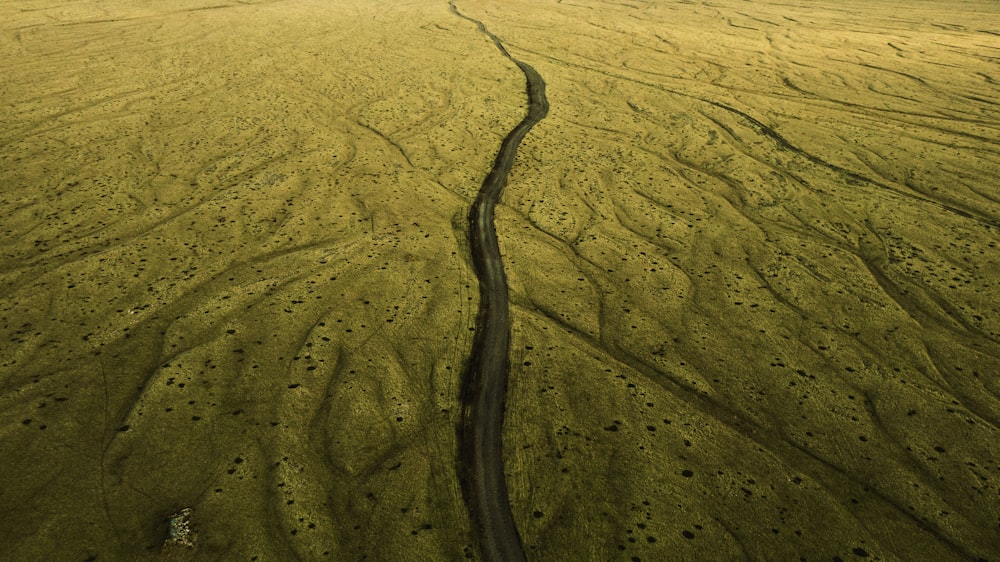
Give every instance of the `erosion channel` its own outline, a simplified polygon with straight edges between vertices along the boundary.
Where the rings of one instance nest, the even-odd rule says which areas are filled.
[[[522,544],[511,513],[505,480],[502,447],[502,429],[508,376],[510,335],[507,283],[494,226],[494,209],[501,195],[519,145],[529,130],[548,113],[544,81],[535,69],[511,56],[498,37],[490,32],[483,23],[460,13],[453,2],[449,2],[451,11],[457,16],[476,24],[479,30],[490,38],[503,55],[516,64],[525,75],[529,107],[526,116],[504,138],[492,168],[485,178],[468,215],[471,253],[480,288],[480,301],[471,353],[462,375],[462,416],[459,429],[459,473],[472,522],[477,531],[482,554],[486,560],[507,561],[525,560]]]

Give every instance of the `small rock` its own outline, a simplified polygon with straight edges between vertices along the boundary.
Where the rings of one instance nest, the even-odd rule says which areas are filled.
[[[190,548],[194,548],[197,535],[192,526],[191,520],[192,508],[185,507],[179,511],[169,516],[167,520],[169,525],[167,538],[164,543],[164,546],[178,546]]]

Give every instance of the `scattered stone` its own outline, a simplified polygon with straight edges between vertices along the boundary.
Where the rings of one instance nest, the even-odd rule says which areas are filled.
[[[167,518],[168,524],[168,535],[164,543],[164,547],[175,546],[193,548],[198,534],[194,531],[191,520],[192,508],[185,507]]]

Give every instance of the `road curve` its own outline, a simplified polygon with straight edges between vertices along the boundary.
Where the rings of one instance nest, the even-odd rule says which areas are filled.
[[[502,432],[508,376],[510,336],[507,283],[494,226],[494,208],[500,197],[520,143],[530,129],[546,115],[548,110],[544,81],[535,69],[511,56],[498,37],[491,33],[482,22],[461,14],[453,2],[449,2],[450,9],[457,16],[476,24],[480,32],[488,36],[504,56],[516,64],[525,75],[529,108],[526,116],[504,138],[492,168],[484,180],[468,216],[471,253],[480,288],[480,303],[471,353],[462,374],[462,416],[459,428],[459,475],[470,516],[477,533],[482,554],[486,560],[502,562],[525,561],[525,553],[511,512],[505,479],[502,446]]]

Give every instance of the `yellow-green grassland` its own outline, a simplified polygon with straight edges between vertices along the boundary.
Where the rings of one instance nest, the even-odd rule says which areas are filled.
[[[510,53],[543,76],[551,109],[520,147],[495,220],[511,298],[510,380],[503,439],[510,504],[529,560],[1000,560],[1000,4],[993,1],[741,0],[455,0],[461,13],[484,23]],[[446,0],[0,0],[0,560],[451,560],[481,557],[458,479],[459,389],[479,306],[465,217],[505,135],[526,112],[525,75],[473,23],[452,13]],[[172,516],[190,508],[190,546],[170,540]]]

